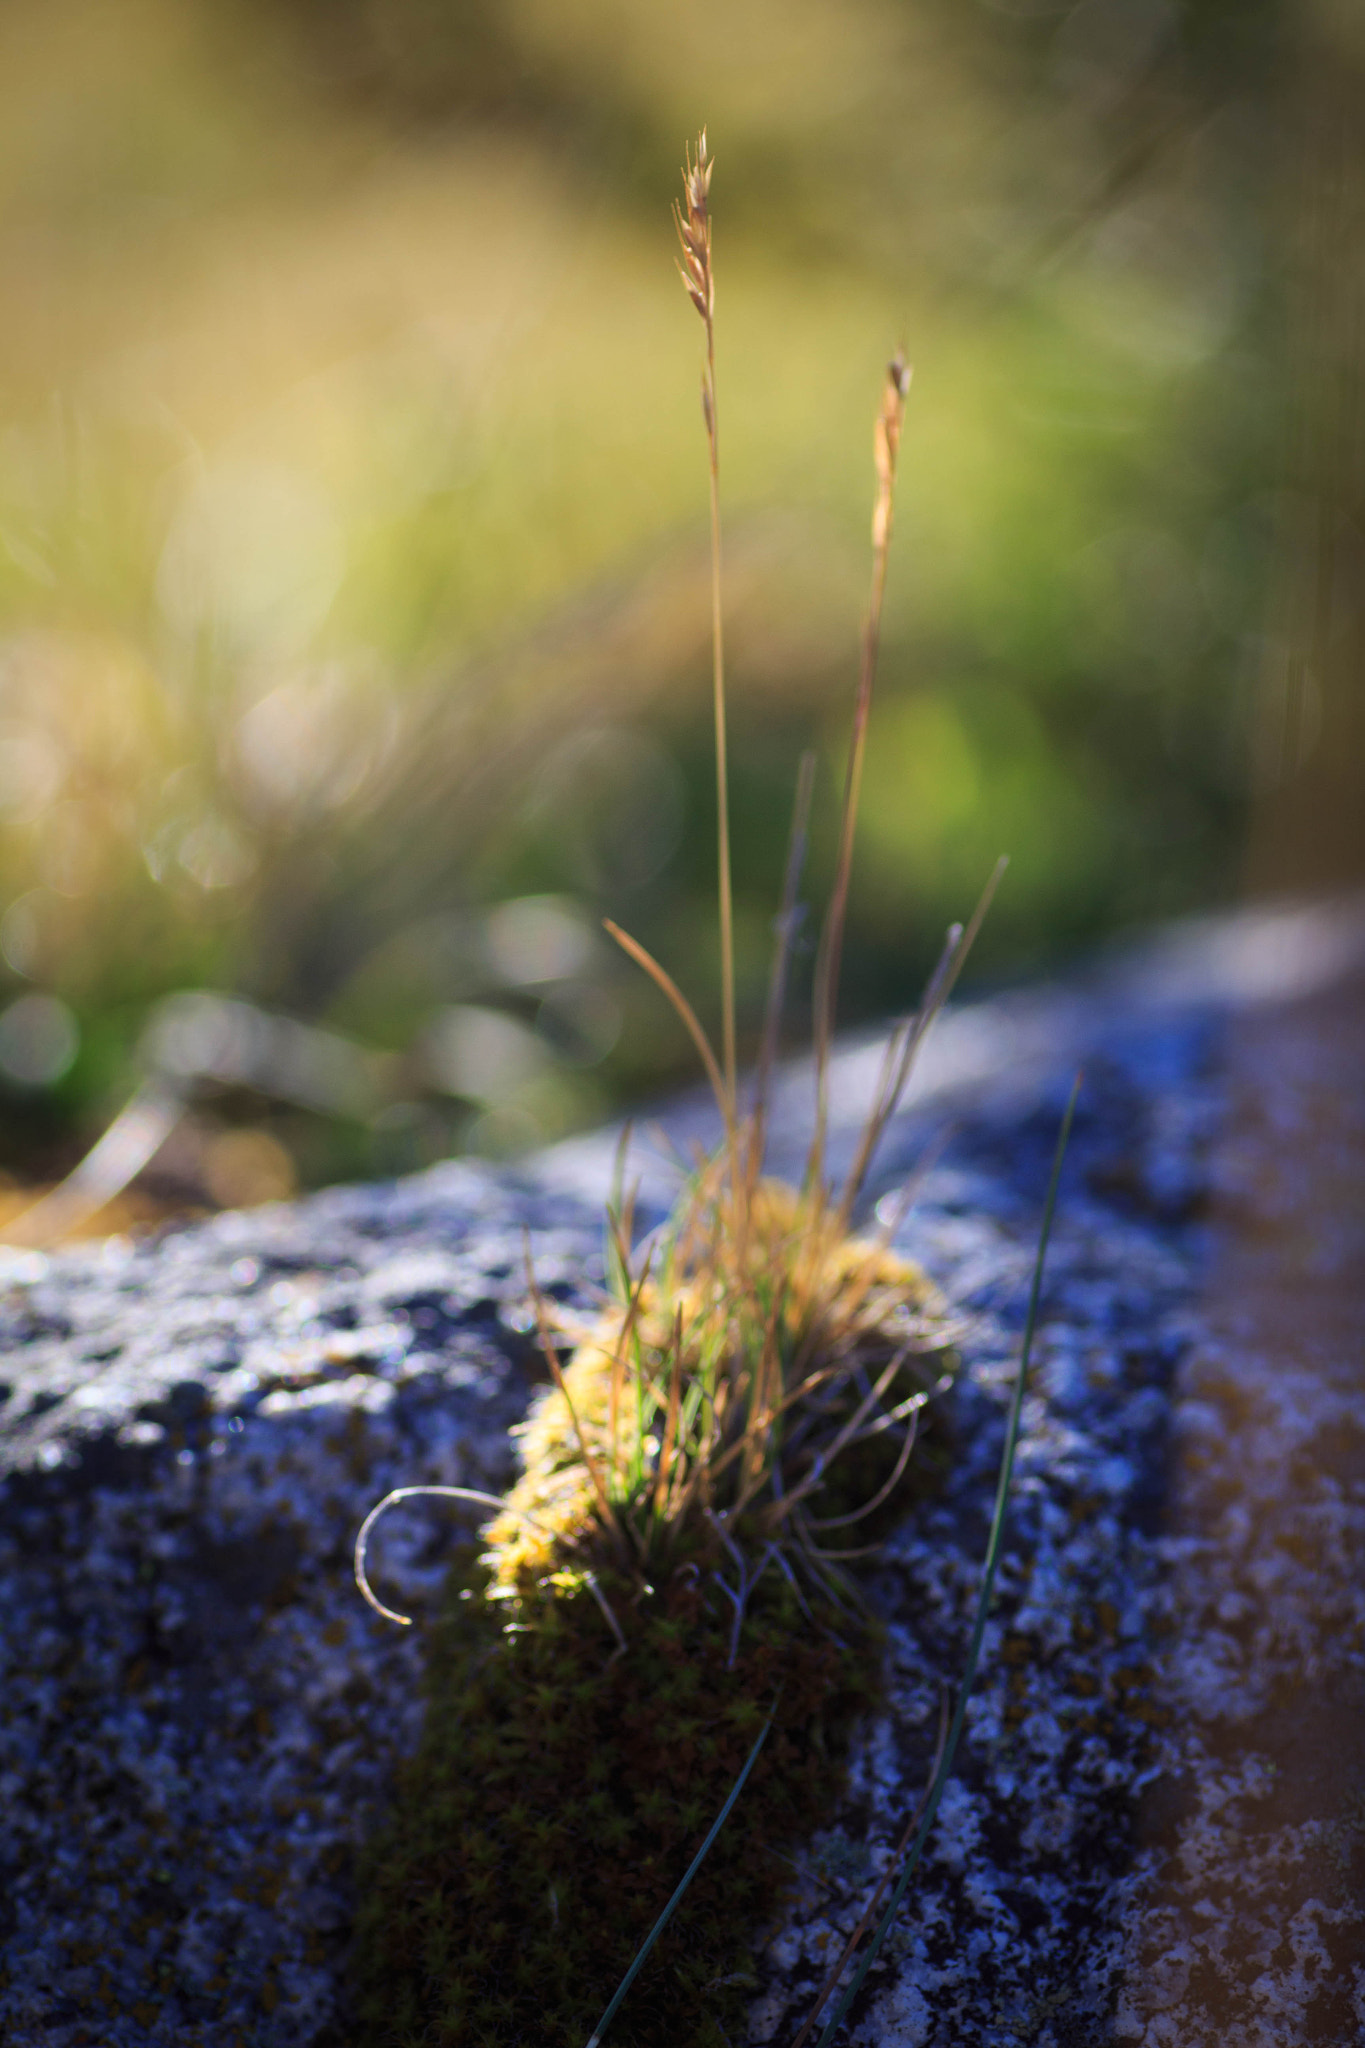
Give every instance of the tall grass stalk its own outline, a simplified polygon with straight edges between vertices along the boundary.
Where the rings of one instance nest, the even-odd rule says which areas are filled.
[[[722,1053],[728,1126],[732,1142],[732,1169],[737,1168],[733,1147],[737,1079],[732,888],[729,830],[727,722],[724,672],[718,429],[715,365],[715,297],[709,193],[714,161],[708,152],[706,130],[702,129],[694,156],[686,156],[683,172],[684,201],[674,205],[674,217],[682,253],[679,269],[685,288],[705,326],[705,356],[700,387],[708,447],[711,567],[713,702],[718,823],[718,886],[721,964]]]
[[[862,635],[858,687],[843,800],[835,880],[817,958],[814,1005],[816,1080],[816,1123],[807,1172],[808,1185],[817,1183],[823,1172],[828,1113],[828,1077],[855,831],[872,694],[879,651],[900,442],[911,371],[902,351],[898,351],[889,365],[874,437],[874,454],[878,483],[872,523],[873,567],[872,587]]]

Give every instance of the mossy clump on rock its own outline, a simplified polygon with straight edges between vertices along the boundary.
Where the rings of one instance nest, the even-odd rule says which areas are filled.
[[[487,1550],[461,1567],[430,1647],[426,1732],[363,1872],[355,1971],[362,2048],[582,2047],[727,1797],[766,1718],[773,1727],[737,1805],[613,2025],[613,2042],[718,2048],[741,2024],[757,1938],[791,1878],[790,1854],[831,1811],[841,1786],[850,1728],[878,1690],[879,1638],[834,1547],[851,1528],[860,1552],[898,1512],[928,1469],[907,1455],[927,1398],[949,1364],[939,1306],[920,1272],[881,1244],[848,1235],[830,1206],[768,1182],[744,1191],[742,1220],[724,1167],[697,1178],[664,1245],[621,1274],[622,1299],[593,1324],[521,1429],[525,1470],[486,1529]]]
[[[542,1345],[552,1380],[522,1430],[524,1474],[501,1503],[457,1487],[422,1488],[493,1506],[485,1554],[463,1576],[432,1642],[426,1733],[364,1872],[354,1965],[360,2048],[583,2048],[748,1764],[742,1795],[613,2021],[612,2047],[721,2048],[741,2027],[756,1938],[790,1876],[785,1854],[832,1809],[851,1725],[877,1690],[878,1642],[847,1569],[904,1507],[921,1416],[949,1361],[943,1309],[923,1275],[880,1240],[852,1234],[853,1214],[918,1052],[964,961],[1000,870],[966,928],[954,926],[921,1007],[891,1034],[860,1142],[838,1191],[828,1181],[830,1055],[859,790],[876,658],[908,368],[900,353],[889,364],[875,431],[874,567],[840,828],[838,866],[813,978],[816,1123],[800,1188],[765,1176],[767,1121],[813,787],[813,762],[801,769],[755,1084],[743,1109],[738,1084],[722,655],[709,155],[704,132],[686,166],[678,220],[684,282],[705,326],[704,415],[710,451],[722,1018],[720,1058],[668,973],[624,932],[608,927],[665,993],[696,1044],[716,1097],[724,1143],[686,1179],[667,1223],[637,1239],[629,1199],[608,1210],[609,1301],[571,1345],[538,1297]],[[384,1502],[365,1521],[356,1551],[363,1591],[365,1539]]]

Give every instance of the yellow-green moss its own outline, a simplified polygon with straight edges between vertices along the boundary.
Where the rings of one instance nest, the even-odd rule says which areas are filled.
[[[846,1233],[828,1207],[766,1183],[748,1192],[741,1240],[712,1245],[710,1212],[697,1209],[699,1253],[685,1251],[587,1333],[556,1386],[542,1392],[521,1435],[525,1471],[487,1532],[485,1555],[462,1564],[430,1643],[427,1720],[420,1750],[402,1774],[391,1820],[364,1862],[355,1951],[358,2048],[581,2048],[729,1793],[766,1716],[774,1726],[736,1808],[613,2024],[611,2048],[717,2048],[741,2031],[756,1941],[790,1879],[789,1855],[831,1811],[840,1789],[850,1727],[876,1696],[880,1659],[876,1628],[841,1599],[842,1566],[819,1556],[812,1522],[795,1529],[782,1504],[819,1462],[818,1514],[827,1523],[880,1499],[875,1515],[830,1542],[874,1543],[926,1475],[922,1455],[898,1483],[899,1432],[847,1434],[878,1383],[890,1412],[915,1403],[947,1362],[929,1284],[896,1254]],[[668,1388],[674,1416],[688,1384],[710,1371],[717,1426],[694,1434],[692,1460],[756,1443],[772,1467],[762,1485],[743,1484],[741,1455],[670,1497],[684,1503],[662,1526],[648,1474],[668,1465],[661,1394],[652,1409],[626,1401],[621,1336],[630,1320],[634,1382]],[[756,1328],[766,1352],[761,1370],[742,1347]],[[753,1425],[759,1395],[777,1420]],[[716,1344],[733,1346],[717,1377]],[[808,1407],[782,1405],[787,1384]],[[632,1415],[654,1415],[643,1439]]]

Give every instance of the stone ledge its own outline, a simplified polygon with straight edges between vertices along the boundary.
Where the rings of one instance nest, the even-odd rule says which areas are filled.
[[[960,1671],[1048,1156],[1071,1066],[1085,1055],[1089,1076],[1056,1237],[1001,1593],[958,1773],[890,1953],[873,1973],[851,2037],[867,2044],[1356,2042],[1365,2023],[1359,1868],[1364,1847],[1365,1415],[1359,1378],[1362,938],[1359,906],[1214,921],[1079,981],[964,1009],[938,1032],[915,1107],[890,1137],[880,1185],[902,1177],[935,1120],[954,1130],[899,1236],[971,1319],[950,1486],[888,1546],[875,1585],[891,1633],[888,1707],[856,1752],[846,1812],[813,1848],[761,1959],[752,2039],[788,2041],[923,1785],[943,1693]],[[1,1253],[0,1553],[7,1584],[0,1628],[0,2035],[27,2044],[341,2044],[350,1857],[416,1729],[420,1644],[363,1609],[350,1582],[349,1547],[361,1515],[389,1485],[426,1479],[498,1488],[534,1371],[521,1249],[527,1231],[540,1284],[578,1293],[596,1272],[610,1135],[560,1148],[516,1174],[466,1165],[54,1257]],[[449,1514],[417,1506],[383,1532],[381,1583],[413,1612],[434,1598],[451,1538]],[[876,1049],[852,1046],[839,1063],[843,1131],[851,1129]],[[791,1071],[778,1131],[799,1144],[802,1076]],[[706,1109],[688,1100],[664,1117],[676,1138],[706,1132]]]

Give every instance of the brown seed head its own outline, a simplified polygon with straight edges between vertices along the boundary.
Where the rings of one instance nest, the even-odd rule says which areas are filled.
[[[708,155],[706,132],[703,128],[698,140],[695,157],[686,152],[683,170],[684,204],[674,203],[674,216],[682,252],[679,271],[688,294],[700,315],[709,325],[714,309],[714,283],[711,270],[711,236],[708,199],[714,159]]]
[[[882,402],[874,433],[874,457],[879,487],[874,511],[872,536],[874,548],[883,549],[889,541],[894,480],[906,398],[910,386],[911,368],[899,349],[888,367]]]

